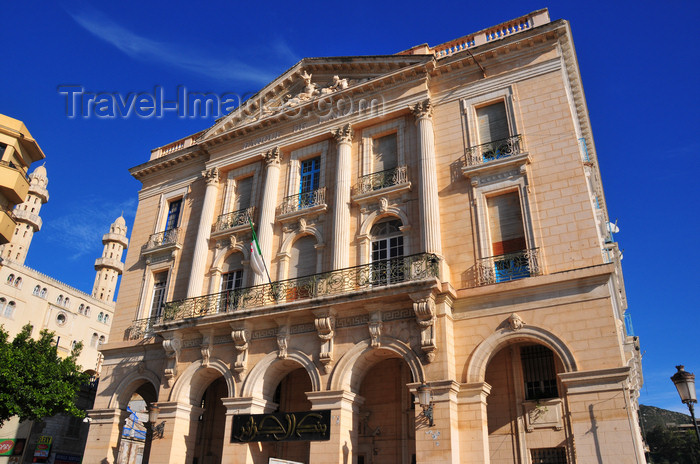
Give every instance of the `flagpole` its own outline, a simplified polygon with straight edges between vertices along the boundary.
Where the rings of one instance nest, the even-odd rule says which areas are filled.
[[[269,284],[272,286],[270,275],[260,248],[259,244],[253,225],[252,220],[249,215],[249,217],[248,218],[252,233],[253,241],[254,242],[263,264],[266,274],[267,275]]]

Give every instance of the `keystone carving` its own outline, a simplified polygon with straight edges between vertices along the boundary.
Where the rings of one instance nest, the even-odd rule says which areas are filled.
[[[168,388],[172,387],[174,380],[177,375],[177,366],[182,346],[182,342],[181,335],[176,333],[171,333],[166,335],[166,337],[162,343],[166,356],[166,366],[164,372],[164,376],[166,380]]]
[[[334,335],[335,323],[335,315],[331,312],[325,312],[317,315],[315,319],[315,325],[318,335],[322,342],[321,343],[319,359],[323,366],[324,370],[327,374],[331,372],[333,361]]]
[[[371,348],[379,348],[381,343],[380,344],[380,339],[382,332],[383,325],[381,313],[380,311],[375,311],[370,314],[370,319],[368,325],[370,335],[371,339]]]
[[[289,329],[288,325],[283,325],[279,327],[277,335],[278,353],[278,359],[286,359],[288,355],[287,351],[288,347],[289,337]]]
[[[508,323],[511,329],[511,330],[516,331],[522,328],[525,324],[525,323],[522,319],[517,313],[513,313],[508,319]]]
[[[234,371],[241,375],[247,369],[247,363],[250,334],[250,330],[245,327],[233,327],[231,335],[236,351],[236,358],[234,362]]]
[[[435,357],[435,353],[437,349],[436,343],[435,326],[436,315],[434,297],[431,295],[410,295],[413,300],[413,307],[417,322],[421,331],[421,348],[426,355],[428,362],[432,362]]]
[[[202,357],[202,367],[209,367],[210,359],[212,354],[213,348],[214,337],[212,331],[202,332],[203,337],[202,342],[200,349]]]

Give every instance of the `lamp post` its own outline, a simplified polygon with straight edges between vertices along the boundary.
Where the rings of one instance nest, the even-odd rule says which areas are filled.
[[[153,438],[163,438],[163,434],[164,422],[157,426],[156,423],[159,413],[159,406],[155,403],[147,404],[148,418],[148,422],[144,423],[146,430],[146,439],[144,444],[144,448],[142,460],[142,464],[149,464],[151,447]]]
[[[430,428],[434,425],[433,420],[433,412],[432,393],[432,389],[427,384],[423,383],[417,389],[418,401],[420,405],[423,410],[422,415],[428,419]]]
[[[687,405],[690,412],[694,428],[699,442],[700,442],[700,434],[694,413],[694,404],[697,402],[695,386],[695,374],[685,371],[683,365],[676,366],[677,371],[671,378],[677,389],[683,403]]]

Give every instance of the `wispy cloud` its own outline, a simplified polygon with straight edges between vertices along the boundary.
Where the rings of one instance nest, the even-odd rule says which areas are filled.
[[[66,213],[46,224],[47,235],[52,241],[56,242],[69,253],[68,259],[72,261],[76,260],[87,254],[93,254],[98,256],[101,251],[100,240],[103,234],[108,232],[110,224],[123,212],[128,226],[131,224],[137,203],[136,197],[120,202],[106,203],[97,199],[85,200],[79,204],[67,209]]]
[[[125,54],[134,59],[146,62],[159,63],[223,81],[240,80],[261,84],[265,84],[275,77],[275,73],[243,63],[233,58],[222,58],[211,56],[209,52],[197,50],[190,46],[163,42],[138,34],[119,24],[104,14],[88,6],[83,6],[79,12],[67,10],[68,14],[82,27],[97,37],[109,43]],[[295,55],[283,41],[277,41],[273,46],[275,54],[285,60],[296,60]]]

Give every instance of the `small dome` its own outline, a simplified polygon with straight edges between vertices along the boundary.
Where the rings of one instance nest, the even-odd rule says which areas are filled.
[[[122,217],[124,216],[121,216],[117,218],[114,223],[116,225],[122,226],[126,226],[126,223],[124,218]]]
[[[31,178],[36,177],[40,178],[47,179],[47,173],[46,169],[44,165],[43,165],[36,167],[32,173],[29,177]]]

